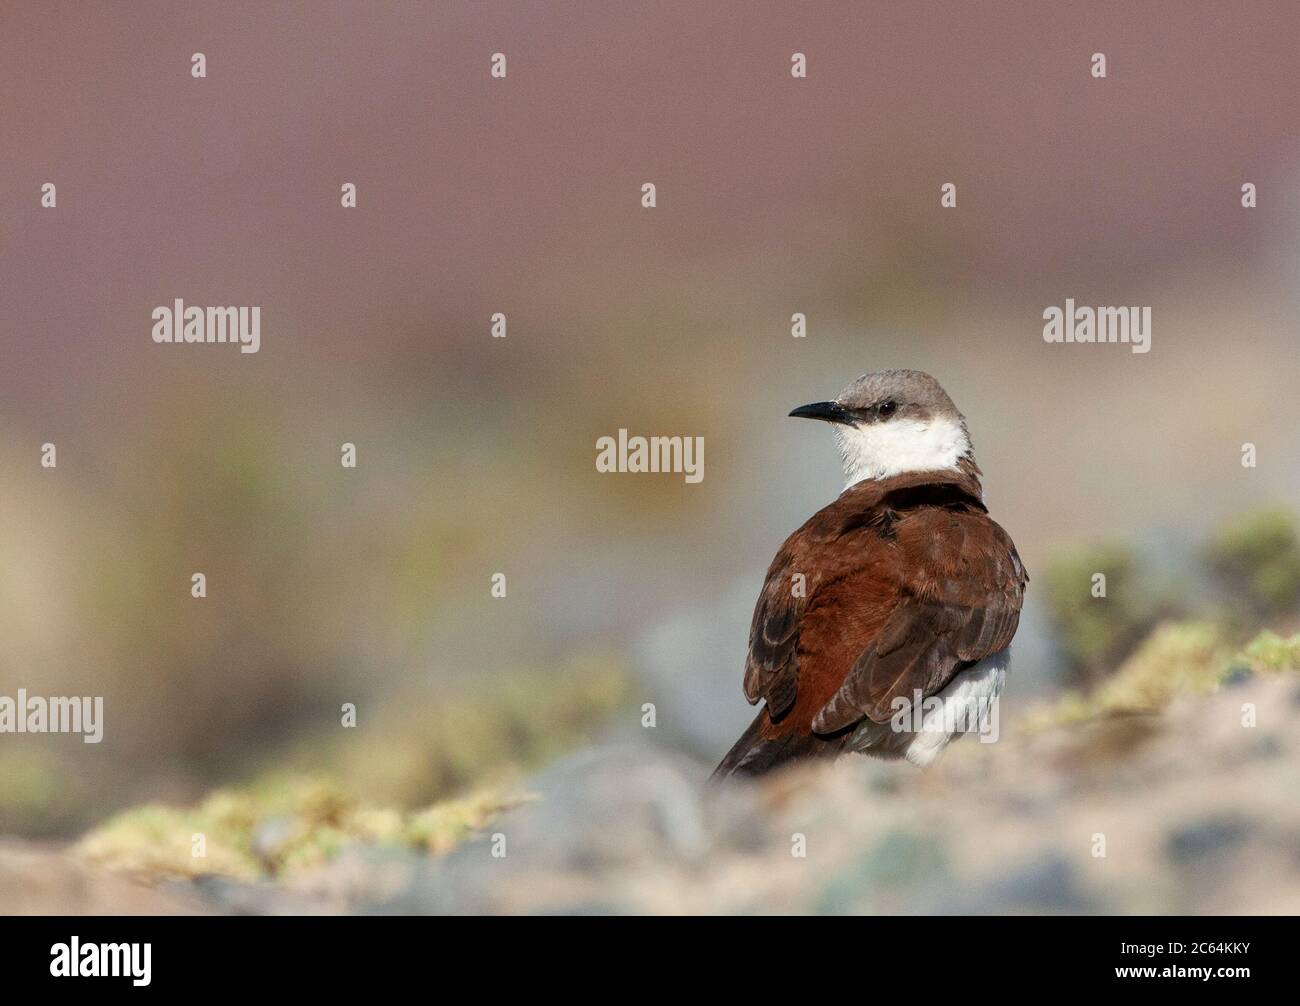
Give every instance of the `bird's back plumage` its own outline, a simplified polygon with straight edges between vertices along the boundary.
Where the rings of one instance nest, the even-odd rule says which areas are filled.
[[[965,670],[1008,646],[1017,626],[1027,576],[1008,534],[987,515],[975,463],[965,458],[955,469],[904,474],[853,484],[788,538],[771,563],[753,615],[744,680],[746,698],[766,705],[715,771],[715,776],[761,773],[793,759],[833,756],[851,746],[860,750],[863,724],[881,724],[879,754],[900,753],[884,731],[900,699],[934,696]]]

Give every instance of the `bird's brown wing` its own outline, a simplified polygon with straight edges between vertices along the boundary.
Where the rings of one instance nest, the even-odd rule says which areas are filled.
[[[1005,647],[1016,629],[1025,576],[1009,538],[984,512],[976,470],[955,473],[924,473],[853,486],[789,537],[774,559],[754,611],[745,675],[745,693],[750,702],[767,701],[762,736],[836,731],[866,716],[888,718],[892,698],[920,688],[924,696],[940,689],[962,668]]]
[[[750,704],[765,700],[772,720],[780,719],[792,706],[796,697],[798,669],[796,653],[801,619],[807,604],[806,583],[800,584],[796,579],[797,554],[788,541],[775,558],[769,570],[752,618],[744,681],[744,691]]]
[[[862,650],[839,689],[814,718],[813,731],[832,734],[864,718],[883,723],[919,693],[924,699],[943,689],[959,672],[1009,645],[1016,631],[1027,577],[1009,536],[983,512],[925,508],[898,522],[896,544],[902,558],[903,583],[897,604],[874,640]]]
[[[872,525],[879,520],[878,505],[883,494],[879,486],[864,482],[843,493],[836,501],[819,511],[787,539],[771,563],[753,615],[744,681],[745,695],[752,704],[765,699],[770,720],[781,721],[800,698],[819,683],[807,667],[810,643],[818,652],[818,628],[830,629],[837,620],[842,629],[853,616],[847,603],[853,595],[846,588],[870,568],[891,558]],[[859,635],[864,644],[880,626],[875,626],[846,634]],[[823,616],[830,611],[841,616],[830,622]],[[849,657],[841,669],[841,679],[854,658]],[[883,574],[870,577],[875,583],[889,579]],[[804,730],[812,724],[809,714]]]

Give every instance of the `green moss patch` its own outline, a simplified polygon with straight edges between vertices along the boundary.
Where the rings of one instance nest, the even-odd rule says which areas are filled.
[[[403,846],[441,855],[486,826],[500,813],[522,802],[520,795],[489,791],[478,792],[415,812],[366,805],[352,798],[336,783],[316,778],[274,776],[242,789],[218,789],[192,809],[149,804],[118,814],[83,837],[73,851],[85,861],[152,880],[215,874],[246,880],[280,877],[321,865],[351,846]]]
[[[1173,697],[1183,693],[1206,694],[1243,673],[1292,672],[1300,669],[1300,634],[1285,640],[1270,631],[1261,632],[1240,649],[1233,645],[1225,629],[1217,622],[1199,620],[1161,623],[1107,679],[1089,693],[1071,692],[1057,702],[1027,714],[1021,722],[1024,729],[1039,730],[1053,726],[1088,722],[1107,717],[1159,712]]]

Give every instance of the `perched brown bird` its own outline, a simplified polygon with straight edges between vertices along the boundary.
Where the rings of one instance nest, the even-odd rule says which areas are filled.
[[[832,757],[851,750],[928,765],[957,733],[996,730],[996,703],[1008,666],[1008,648],[1017,627],[1027,576],[1010,536],[988,516],[964,418],[934,377],[918,371],[889,370],[863,375],[833,401],[802,406],[789,414],[833,423],[849,486],[786,540],[771,564],[753,616],[743,687],[749,701],[766,705],[717,768],[713,777],[759,774],[797,758]]]

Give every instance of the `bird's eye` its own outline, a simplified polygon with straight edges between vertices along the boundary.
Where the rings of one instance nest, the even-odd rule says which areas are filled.
[[[896,410],[896,403],[892,399],[881,404],[878,408],[879,413],[881,417],[886,418],[893,415]]]

